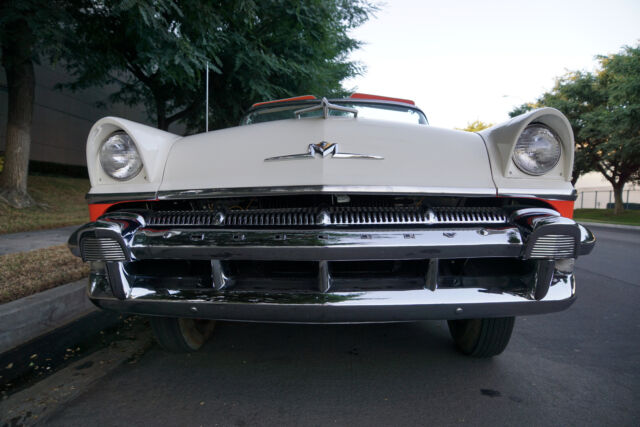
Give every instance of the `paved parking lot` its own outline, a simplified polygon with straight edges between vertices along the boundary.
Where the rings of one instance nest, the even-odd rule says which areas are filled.
[[[579,260],[577,271],[579,299],[569,310],[555,314],[518,318],[510,346],[504,354],[492,360],[476,360],[460,356],[453,348],[444,322],[377,325],[280,325],[237,323],[220,323],[211,342],[201,352],[191,355],[171,355],[153,346],[136,364],[126,364],[102,379],[79,398],[60,408],[48,423],[64,426],[91,423],[111,425],[354,425],[421,425],[430,424],[531,425],[535,424],[574,425],[592,424],[637,425],[640,414],[640,310],[640,233],[621,230],[596,229],[598,243],[593,255]]]

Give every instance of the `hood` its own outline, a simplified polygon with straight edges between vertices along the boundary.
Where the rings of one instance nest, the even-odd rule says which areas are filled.
[[[160,191],[298,186],[326,186],[389,187],[389,191],[410,192],[476,194],[496,194],[487,152],[482,138],[477,134],[425,126],[384,121],[335,117],[327,119],[284,120],[230,128],[182,138],[173,145],[166,164]],[[297,159],[265,161],[267,158],[309,153],[309,145],[324,142],[337,144],[337,150],[323,157],[321,153]],[[335,153],[350,153],[383,157],[380,159],[339,157]]]

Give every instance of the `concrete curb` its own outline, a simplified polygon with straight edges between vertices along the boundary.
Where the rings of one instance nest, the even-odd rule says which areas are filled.
[[[96,310],[96,308],[86,296],[87,278],[61,286],[4,304],[0,305],[0,353],[3,353],[47,333]]]
[[[578,220],[576,221],[588,227],[596,227],[614,229],[625,230],[636,231],[640,231],[640,226],[623,225],[593,222],[586,222]]]

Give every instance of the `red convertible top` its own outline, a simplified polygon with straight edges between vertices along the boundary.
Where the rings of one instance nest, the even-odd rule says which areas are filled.
[[[414,106],[415,106],[415,102],[411,100],[369,94],[359,93],[354,93],[349,97],[353,99],[376,100],[389,101],[408,104]],[[300,96],[254,103],[250,108],[254,108],[269,104],[296,101],[313,100],[318,98],[313,95],[304,95]]]

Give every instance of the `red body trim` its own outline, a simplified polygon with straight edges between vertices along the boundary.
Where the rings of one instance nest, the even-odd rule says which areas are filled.
[[[562,216],[568,218],[573,218],[574,206],[574,201],[549,200],[545,199],[539,199],[550,205],[554,209]]]
[[[125,203],[138,202],[143,202],[156,201],[154,200],[130,200],[128,201],[123,201],[112,203],[103,203],[89,204],[89,211],[90,221],[95,221],[101,216],[105,214],[109,208],[117,204]]]
[[[89,204],[89,211],[90,221],[95,221],[107,211],[111,206],[115,205],[115,203],[102,203],[100,204]]]
[[[311,95],[306,95],[302,96],[288,98],[275,100],[266,101],[262,102],[254,103],[251,108],[274,103],[305,100],[312,100],[317,99],[315,96]]]
[[[575,201],[548,200],[546,199],[538,199],[548,204],[562,216],[568,218],[573,218],[574,205]],[[95,221],[107,211],[112,206],[122,203],[151,201],[149,200],[132,200],[130,201],[125,201],[113,203],[105,203],[89,204],[89,209],[90,221]]]
[[[365,99],[378,100],[391,101],[409,104],[415,106],[415,102],[411,100],[381,96],[361,93],[353,93],[349,98],[358,99]]]

